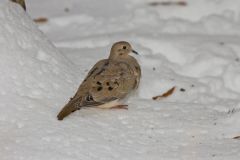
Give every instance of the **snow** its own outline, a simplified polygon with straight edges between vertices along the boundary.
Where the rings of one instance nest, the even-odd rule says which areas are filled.
[[[195,0],[187,1],[187,6],[150,6],[151,0],[100,0],[41,0],[27,0],[27,15],[18,5],[10,3],[5,0],[0,2],[0,75],[0,101],[0,154],[1,160],[40,160],[44,159],[57,160],[74,160],[78,159],[91,160],[95,159],[112,160],[146,159],[157,160],[199,159],[238,160],[240,156],[240,141],[232,138],[240,135],[240,33],[239,29],[240,25],[240,2],[233,0]],[[129,41],[140,54],[137,58],[141,65],[143,74],[138,94],[128,100],[129,110],[123,110],[83,109],[72,114],[61,122],[56,119],[56,115],[67,101],[73,95],[91,67],[97,60],[107,57],[112,43],[121,40]],[[175,93],[168,98],[158,101],[152,101],[152,97],[163,93],[176,85]],[[35,25],[31,18],[45,17],[49,20],[45,23]]]

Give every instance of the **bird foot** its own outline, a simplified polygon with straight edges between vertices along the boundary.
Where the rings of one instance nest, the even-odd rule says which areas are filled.
[[[124,109],[128,110],[128,105],[117,105],[110,108],[111,109]]]

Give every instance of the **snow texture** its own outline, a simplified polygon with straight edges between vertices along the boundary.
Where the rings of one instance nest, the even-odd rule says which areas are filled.
[[[240,135],[240,17],[240,3],[235,0],[198,0],[186,1],[186,5],[151,5],[152,2],[164,2],[148,0],[90,0],[29,0],[27,3],[28,13],[24,12],[18,5],[5,1],[0,2],[0,88],[0,131],[0,160],[75,160],[79,159],[88,160],[147,160],[206,160],[210,159],[225,160],[240,160],[240,141],[232,138]],[[143,74],[137,95],[131,97],[128,102],[129,110],[107,110],[91,108],[85,109],[75,112],[61,122],[56,119],[56,115],[67,101],[73,95],[91,67],[98,60],[107,57],[112,43],[121,40],[129,41],[140,54],[137,58],[141,65]],[[176,85],[176,91],[168,98],[158,101],[152,101],[152,97],[163,93]],[[48,21],[37,26],[31,19],[46,16]]]

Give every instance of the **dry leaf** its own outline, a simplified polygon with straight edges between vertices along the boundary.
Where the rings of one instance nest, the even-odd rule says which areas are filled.
[[[176,87],[175,86],[173,87],[169,90],[161,95],[153,97],[152,99],[155,100],[157,100],[168,97],[173,94],[174,91]]]
[[[41,17],[34,19],[34,22],[39,23],[45,23],[49,20],[48,19],[44,17]]]
[[[237,137],[233,137],[233,139],[239,139],[240,141],[240,136],[235,136]]]

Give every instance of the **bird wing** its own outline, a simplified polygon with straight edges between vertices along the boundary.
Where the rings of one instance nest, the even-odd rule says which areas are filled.
[[[58,120],[62,120],[67,116],[73,112],[79,109],[83,106],[89,106],[100,105],[103,104],[95,101],[94,101],[92,97],[89,93],[89,88],[90,88],[89,84],[91,78],[94,73],[104,66],[104,64],[108,61],[105,59],[103,60],[101,60],[94,65],[78,89],[76,93],[62,109],[57,116]]]
[[[137,81],[137,76],[133,73],[135,72],[135,68],[133,67],[128,63],[124,61],[110,61],[107,59],[105,60],[99,61],[90,71],[85,79],[79,88],[77,92],[77,95],[83,97],[82,100],[82,105],[85,106],[93,106],[106,103],[117,99],[121,99],[125,97],[131,90],[135,88]]]

